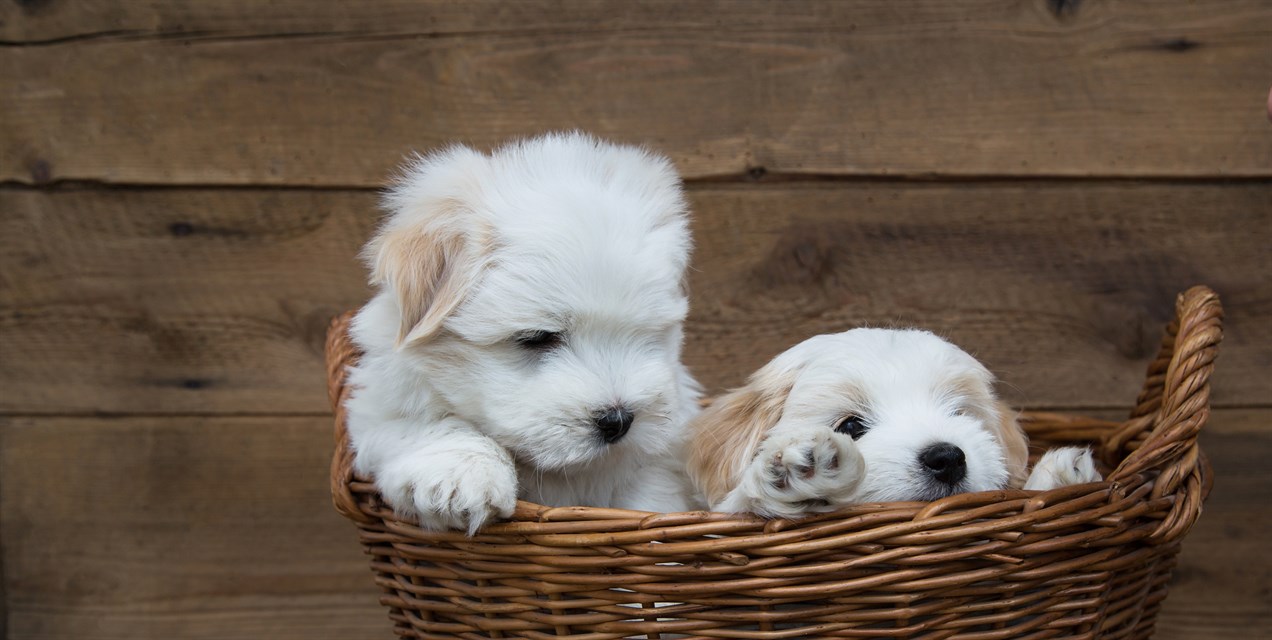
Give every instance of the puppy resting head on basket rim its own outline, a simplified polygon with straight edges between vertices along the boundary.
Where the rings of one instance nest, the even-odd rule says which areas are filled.
[[[353,319],[349,335],[364,355],[348,375],[353,392],[345,406],[355,472],[370,479],[399,516],[429,529],[477,529],[491,519],[511,516],[518,497],[544,504],[601,506],[648,510],[685,510],[688,491],[676,456],[687,421],[697,410],[698,387],[680,361],[682,324],[689,307],[683,282],[690,246],[687,212],[678,177],[669,160],[638,148],[604,143],[583,134],[553,134],[507,144],[487,154],[459,145],[416,160],[385,197],[390,214],[364,252],[379,292]]]
[[[1088,449],[1068,447],[1048,451],[1026,479],[1027,441],[1014,412],[994,396],[992,374],[969,354],[929,332],[917,330],[858,329],[813,337],[786,351],[750,377],[747,385],[718,399],[692,423],[689,474],[712,511],[752,512],[771,517],[791,517],[867,502],[934,500],[954,494],[1012,487],[1043,490],[1101,479]]]

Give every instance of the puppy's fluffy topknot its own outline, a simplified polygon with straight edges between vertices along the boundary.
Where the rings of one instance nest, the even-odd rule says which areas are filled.
[[[669,159],[644,147],[607,143],[582,131],[550,133],[511,141],[486,154],[466,146],[456,144],[428,154],[416,154],[403,165],[381,201],[388,212],[427,216],[440,202],[497,204],[518,197],[523,189],[567,179],[580,184],[596,184],[644,203],[648,210],[658,212],[662,222],[686,222],[687,206],[682,193],[680,177]],[[408,223],[404,220],[389,219],[388,224]]]

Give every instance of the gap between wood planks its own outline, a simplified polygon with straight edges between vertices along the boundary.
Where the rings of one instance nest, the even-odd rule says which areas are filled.
[[[1242,184],[1272,184],[1272,177],[1244,175],[1223,176],[1215,175],[1137,175],[1133,174],[1073,175],[994,174],[972,175],[929,173],[901,174],[832,174],[771,171],[759,165],[744,172],[684,178],[683,183],[688,189],[739,186],[743,187],[773,185],[787,186],[808,185],[823,185],[830,187],[840,184],[971,184],[985,186],[1037,183],[1042,184],[1121,184],[1125,183],[1207,185]],[[114,182],[90,179],[59,179],[42,182],[0,180],[0,190],[56,191],[61,190],[237,190],[262,190],[312,192],[379,192],[391,183],[387,175],[383,186],[371,186],[356,184],[323,184],[319,185],[254,183],[158,183]]]
[[[387,42],[408,40],[495,37],[552,37],[644,35],[653,33],[666,34],[724,33],[753,35],[794,33],[803,34],[851,34],[855,29],[850,27],[796,28],[720,28],[712,26],[650,26],[623,28],[602,28],[582,27],[570,29],[510,29],[443,32],[411,31],[402,32],[344,31],[303,31],[279,33],[241,34],[224,33],[210,30],[155,32],[131,29],[110,30],[29,41],[11,40],[0,40],[0,48],[33,48],[85,42],[116,43],[121,42],[189,41],[193,43],[225,43],[271,41],[300,39],[375,42]]]
[[[266,11],[250,20],[236,19],[243,9],[230,5],[210,9],[177,2],[155,8],[123,9],[110,18],[64,5],[49,7],[47,0],[15,0],[0,10],[0,24],[16,25],[0,46],[45,46],[84,41],[126,41],[180,39],[212,42],[297,38],[402,39],[517,36],[567,36],[583,34],[624,35],[650,33],[848,33],[891,25],[895,18],[878,7],[863,3],[847,10],[805,2],[788,3],[780,15],[761,2],[704,3],[687,8],[677,3],[652,2],[617,13],[603,4],[579,5],[564,14],[545,11],[551,4],[527,3],[513,9],[491,3],[473,3],[463,11],[488,20],[474,20],[436,3],[421,2],[407,12],[386,4],[370,2],[356,16],[317,7],[302,16]],[[917,24],[1008,24],[1027,34],[1043,35],[1076,30],[1079,25],[1104,17],[1099,6],[1093,12],[1077,0],[1035,0],[1013,20],[977,6],[959,13],[943,9],[939,3],[916,4],[907,8]],[[1162,50],[1180,53],[1199,45],[1181,37],[1156,44]],[[1134,16],[1137,7],[1121,10]]]
[[[74,412],[0,412],[0,418],[25,419],[91,419],[114,420],[134,418],[145,419],[189,419],[212,418],[245,419],[264,418],[281,419],[332,418],[333,412],[247,412],[225,411],[195,412],[166,412],[156,413],[96,411]],[[1117,420],[1121,413],[1130,411],[1131,406],[1069,406],[1059,405],[1053,406],[1032,405],[1017,408],[1026,412],[1066,413]],[[1272,403],[1211,403],[1211,411],[1259,411],[1272,409]]]

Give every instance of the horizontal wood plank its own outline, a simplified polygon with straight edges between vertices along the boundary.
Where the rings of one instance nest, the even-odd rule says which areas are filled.
[[[982,24],[1009,24],[1033,30],[1080,30],[1094,23],[1123,20],[1144,27],[1209,22],[1218,7],[1228,12],[1258,11],[1263,8],[1257,0],[1225,0],[1166,7],[1149,0],[1124,0],[1115,4],[1093,2],[1061,5],[1045,0],[1024,0],[1006,5],[998,0],[966,0],[955,7],[940,0],[915,0],[900,6],[888,0],[855,0],[851,2],[824,2],[817,0],[787,0],[780,8],[765,0],[707,0],[691,3],[674,0],[645,0],[635,3],[616,3],[611,0],[572,0],[567,6],[552,0],[523,0],[512,4],[498,0],[473,0],[460,4],[443,0],[366,0],[355,7],[335,2],[314,3],[303,0],[223,0],[213,3],[191,0],[152,2],[79,3],[62,0],[21,0],[0,6],[0,46],[35,45],[69,40],[173,38],[237,38],[326,34],[458,36],[536,32],[618,32],[630,30],[743,31],[791,29],[814,31],[909,27],[921,32]]]
[[[321,354],[328,319],[366,299],[365,274],[355,255],[376,220],[374,195],[360,192],[256,191],[87,191],[46,194],[28,191],[0,191],[0,283],[0,348],[7,356],[0,360],[0,412],[111,412],[288,413],[326,410]]]
[[[770,26],[777,15],[788,28],[847,28],[882,21],[896,21],[898,12],[889,9],[887,0],[870,0],[849,6],[805,0],[791,0],[779,13],[766,0],[737,0],[685,3],[678,0],[644,0],[638,3],[617,3],[607,0],[572,0],[567,6],[551,0],[523,0],[512,4],[498,0],[472,0],[461,4],[442,0],[366,0],[355,5],[332,2],[238,0],[92,3],[41,0],[0,5],[0,40],[5,44],[39,44],[71,39],[186,37],[210,38],[253,37],[325,33],[355,33],[363,35],[403,34],[445,36],[546,31],[618,31],[634,29],[754,29]],[[916,20],[947,22],[1001,11],[1001,4],[992,0],[966,1],[961,12],[950,11],[946,4],[935,0],[920,0],[905,8],[904,14]]]
[[[188,418],[36,420],[6,418],[0,420],[0,528],[4,533],[3,556],[9,639],[293,638],[380,639],[393,637],[353,526],[331,508],[327,475],[331,444],[331,421],[321,418]]]
[[[1272,72],[1272,8],[1260,1],[1210,5],[1148,2],[1074,4],[1078,9],[1058,17],[1040,0],[1021,4],[979,3],[968,13],[958,4],[929,2],[914,10],[889,3],[742,7],[714,2],[673,11],[632,3],[615,27],[600,28],[596,5],[581,15],[510,8],[458,17],[459,10],[425,7],[401,24],[422,26],[439,10],[439,29],[491,28],[454,38],[425,32],[364,33],[352,7],[314,12],[314,23],[276,37],[129,37],[0,48],[0,180],[39,184],[62,180],[155,184],[244,184],[379,186],[404,153],[458,140],[483,146],[546,129],[580,128],[619,140],[647,143],[669,154],[688,178],[740,176],[749,171],[821,175],[1272,176],[1272,157],[1261,100]],[[226,27],[230,9],[174,9],[172,15],[147,3],[131,3],[121,21]],[[59,9],[87,16],[115,16],[111,9]],[[394,4],[377,25],[406,9]]]
[[[1194,284],[1207,284],[1219,291],[1227,306],[1226,339],[1216,377],[1216,403],[1255,406],[1272,397],[1272,382],[1264,373],[1272,359],[1272,322],[1266,321],[1272,285],[1257,267],[1272,260],[1272,202],[1268,186],[1043,185],[1006,183],[995,186],[867,186],[754,191],[739,189],[701,192],[696,199],[698,255],[693,279],[694,306],[687,359],[710,385],[733,384],[791,344],[811,335],[862,326],[918,326],[938,331],[980,358],[1004,380],[1003,393],[1016,404],[1035,406],[1120,406],[1134,397],[1165,326],[1173,316],[1175,294]]]
[[[1272,526],[1272,477],[1266,473],[1267,459],[1272,453],[1272,410],[1216,410],[1200,441],[1215,470],[1215,486],[1199,521],[1186,539],[1169,597],[1164,606],[1154,638],[1161,640],[1194,640],[1202,638],[1272,639],[1272,568],[1265,559],[1267,532]]]
[[[1009,400],[1034,407],[1123,407],[1132,403],[1178,292],[1205,283],[1222,293],[1228,312],[1225,342],[1216,375],[1215,402],[1230,406],[1263,405],[1272,397],[1272,282],[1265,276],[1272,243],[1272,184],[1004,183],[970,185],[877,183],[760,188],[702,186],[691,189],[696,244],[685,360],[711,391],[732,386],[782,350],[811,335],[865,325],[914,325],[936,330],[972,352],[1001,376]],[[327,410],[321,350],[328,318],[362,303],[369,293],[356,254],[377,220],[374,193],[357,191],[129,189],[45,191],[9,188],[0,192],[0,409],[10,413],[313,413]]]
[[[325,478],[331,431],[327,418],[8,418],[0,420],[0,515],[11,640],[37,640],[74,637],[81,640],[182,638],[191,640],[219,638],[388,638],[392,635],[352,525],[340,519],[330,507]],[[1217,470],[1218,482],[1202,518],[1188,539],[1171,597],[1166,601],[1157,637],[1169,640],[1208,637],[1272,638],[1272,573],[1251,558],[1262,557],[1267,528],[1272,526],[1272,482],[1263,469],[1272,444],[1272,410],[1218,410],[1202,441]]]

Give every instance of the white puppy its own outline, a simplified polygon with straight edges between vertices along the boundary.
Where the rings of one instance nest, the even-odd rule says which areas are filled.
[[[863,502],[932,500],[958,493],[1017,487],[1040,489],[1100,479],[1087,449],[1065,448],[1047,452],[1026,484],[1027,441],[1012,412],[994,396],[992,374],[968,354],[929,332],[914,330],[857,329],[837,334],[816,336],[784,352],[752,376],[746,386],[719,399],[692,423],[689,473],[713,511],[752,512],[771,517],[791,517]]]
[[[518,497],[547,505],[591,505],[670,512],[687,509],[682,457],[684,426],[697,411],[698,387],[681,363],[682,324],[689,309],[683,280],[690,248],[687,212],[678,177],[669,161],[642,149],[603,143],[583,134],[554,134],[510,144],[485,154],[459,145],[414,161],[384,200],[389,216],[364,252],[379,292],[354,318],[350,334],[365,354],[349,378],[355,390],[347,404],[349,437],[355,453],[355,471],[371,478],[394,511],[431,529],[458,528],[473,532],[494,517],[509,517]]]

